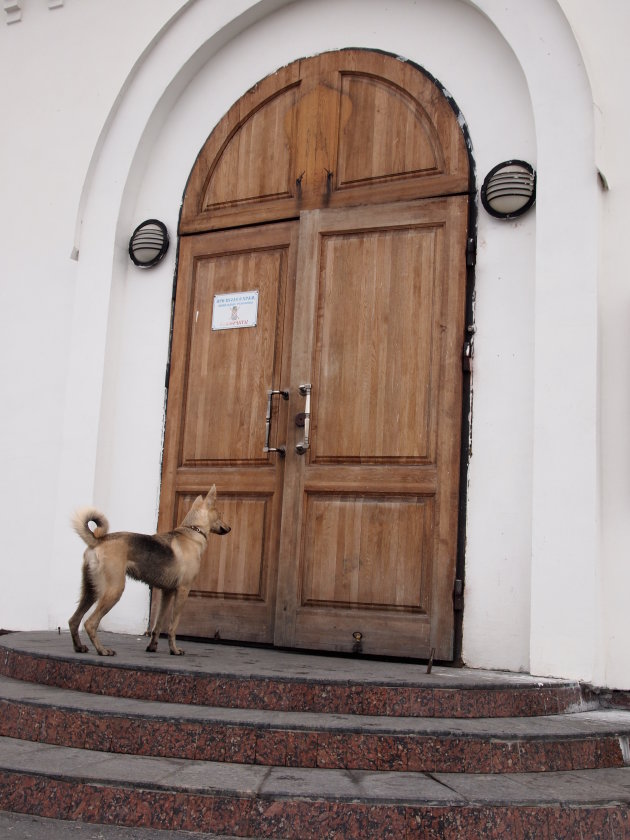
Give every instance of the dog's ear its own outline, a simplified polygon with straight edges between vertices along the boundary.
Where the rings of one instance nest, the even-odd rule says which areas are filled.
[[[191,509],[195,509],[199,507],[203,502],[203,498],[200,494],[194,501],[191,507]]]
[[[215,484],[213,484],[206,497],[206,502],[210,504],[212,504],[215,502],[217,493]]]

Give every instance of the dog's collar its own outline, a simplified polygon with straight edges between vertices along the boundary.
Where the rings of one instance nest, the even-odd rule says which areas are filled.
[[[206,535],[198,526],[194,525],[189,525],[185,526],[197,532],[203,536],[207,539]]]

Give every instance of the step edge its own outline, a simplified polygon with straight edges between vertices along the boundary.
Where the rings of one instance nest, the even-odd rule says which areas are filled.
[[[286,768],[260,768],[254,773],[250,767],[243,771],[243,765],[229,765],[230,780],[241,777],[258,779],[258,787],[231,785],[174,785],[169,782],[173,772],[181,776],[186,768],[192,776],[198,770],[206,775],[213,769],[225,780],[225,765],[217,762],[188,761],[183,759],[166,760],[132,756],[121,759],[118,755],[95,753],[94,764],[107,764],[111,772],[97,773],[89,770],[89,764],[83,763],[75,773],[46,770],[32,762],[0,760],[0,773],[73,783],[78,780],[91,787],[115,787],[128,790],[141,790],[211,797],[218,796],[234,799],[352,803],[357,801],[357,793],[328,792],[324,796],[313,788],[310,793],[282,790],[282,783],[288,781]],[[301,768],[290,771],[295,781],[309,779],[315,784],[325,782],[333,788],[337,781],[354,782],[360,790],[360,802],[377,805],[396,805],[401,807],[492,805],[563,805],[569,800],[564,796],[537,796],[507,797],[498,793],[499,788],[505,789],[505,778],[490,775],[369,771],[330,770],[319,768]],[[623,792],[616,785],[628,785],[630,781],[630,767],[611,770],[561,771],[546,773],[544,781],[548,790],[553,788],[554,782],[579,781],[590,785],[606,776],[611,791],[578,800],[585,807],[630,803],[630,787]],[[112,771],[118,763],[140,767],[165,763],[171,772],[160,781],[137,778],[121,778]],[[413,796],[388,793],[377,794],[370,790],[372,780],[383,788],[391,782],[391,788],[400,791],[404,782],[411,784],[433,782],[441,787],[427,786],[432,790],[443,789],[440,796]],[[488,795],[482,798],[472,799],[461,794],[452,786],[455,779],[461,788],[468,782],[483,786],[489,791],[494,787],[498,790],[493,798]],[[520,783],[540,779],[541,773],[511,774],[511,785],[515,790]],[[49,751],[64,752],[66,760],[75,758],[72,748],[48,747]],[[56,756],[58,763],[64,756]]]
[[[608,737],[630,737],[630,712],[607,709],[595,709],[549,715],[477,718],[415,717],[358,714],[354,713],[285,711],[258,709],[232,709],[218,706],[190,705],[132,698],[108,697],[102,706],[96,701],[105,699],[103,695],[87,695],[92,702],[79,702],[86,697],[84,692],[32,684],[39,691],[64,692],[75,696],[60,702],[59,698],[26,698],[10,696],[2,690],[2,682],[13,678],[0,677],[0,703],[40,710],[82,714],[97,718],[111,718],[170,724],[231,726],[235,727],[308,732],[313,730],[344,733],[398,736],[432,736],[486,739],[499,741],[564,739],[569,740],[591,736]],[[621,715],[628,718],[623,725],[617,720],[609,722],[605,718]],[[597,714],[602,720],[592,720]],[[549,727],[537,732],[542,727]]]
[[[20,636],[20,631],[0,637],[0,666],[2,666],[2,652],[49,661],[100,669],[119,669],[127,671],[155,674],[175,679],[179,678],[212,679],[246,682],[254,680],[278,682],[284,684],[332,685],[338,687],[361,686],[398,689],[411,688],[432,688],[438,690],[487,691],[556,689],[581,687],[580,681],[575,679],[539,676],[501,670],[467,669],[466,675],[479,674],[479,683],[469,686],[469,680],[457,675],[462,669],[454,668],[433,669],[431,674],[422,674],[418,680],[370,678],[353,679],[338,676],[332,672],[325,680],[317,676],[280,674],[272,671],[242,674],[227,670],[213,670],[201,673],[185,667],[180,658],[176,657],[170,668],[162,658],[159,662],[147,660],[141,664],[125,662],[115,657],[99,657],[95,652],[89,654],[37,652],[11,645],[9,641],[13,635]],[[119,634],[104,632],[103,637],[134,639],[138,637],[133,634]],[[438,674],[440,670],[448,671],[448,684],[444,683]],[[71,639],[68,632],[63,631],[63,638]],[[497,681],[487,683],[483,680],[490,678]],[[42,631],[41,635],[54,635],[51,631],[47,634]],[[423,667],[414,663],[413,668]]]

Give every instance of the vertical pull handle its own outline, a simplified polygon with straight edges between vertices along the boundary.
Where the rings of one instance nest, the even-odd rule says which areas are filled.
[[[299,387],[299,393],[307,399],[305,399],[304,418],[304,437],[302,441],[296,445],[296,452],[301,455],[305,454],[310,446],[310,423],[311,401],[311,393],[312,385],[310,384],[304,384]]]
[[[278,452],[280,456],[284,457],[287,449],[283,446],[277,447],[269,447],[271,431],[272,407],[272,400],[275,395],[280,395],[285,401],[289,399],[289,390],[281,389],[275,390],[271,389],[267,391],[266,431],[265,436],[265,444],[262,450],[266,453],[271,452]]]

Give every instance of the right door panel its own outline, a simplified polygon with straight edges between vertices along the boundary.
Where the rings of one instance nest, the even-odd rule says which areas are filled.
[[[438,658],[452,658],[453,602],[458,520],[462,379],[461,357],[465,312],[467,196],[457,197],[374,207],[304,212],[301,216],[291,370],[291,418],[305,408],[298,386],[312,384],[310,449],[302,456],[294,449],[303,431],[295,427],[294,438],[288,441],[279,564],[275,643],[286,646],[348,651],[359,647],[365,653],[422,657],[435,648]]]

